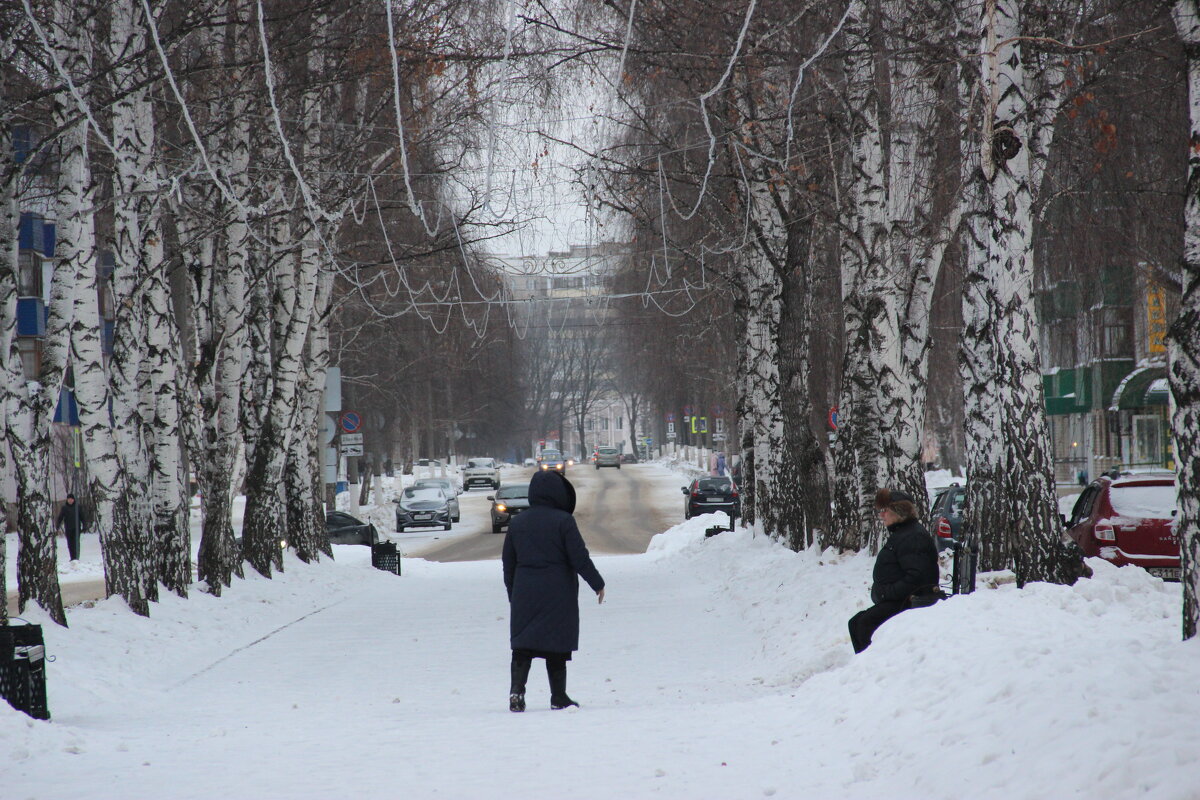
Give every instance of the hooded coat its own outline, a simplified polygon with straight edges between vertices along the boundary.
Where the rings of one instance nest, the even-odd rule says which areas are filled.
[[[593,563],[572,514],[575,507],[575,491],[566,477],[555,471],[539,471],[530,481],[529,496],[530,507],[511,520],[503,548],[504,580],[511,606],[510,631],[510,648],[551,653],[571,653],[579,648],[578,576],[582,577],[597,593],[606,585]]]

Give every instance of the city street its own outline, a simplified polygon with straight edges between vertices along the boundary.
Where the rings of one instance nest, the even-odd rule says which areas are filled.
[[[576,521],[592,554],[643,554],[652,536],[682,521],[682,496],[678,490],[684,482],[678,475],[653,464],[628,464],[619,469],[608,468],[597,470],[588,463],[568,468],[567,476],[577,491]],[[504,535],[491,533],[488,496],[491,490],[475,489],[460,496],[463,513],[462,521],[455,526],[456,534],[449,541],[410,550],[410,554],[441,562],[473,561],[500,558]],[[505,485],[529,479],[534,470],[504,470]],[[398,541],[403,541],[405,534],[393,534]]]

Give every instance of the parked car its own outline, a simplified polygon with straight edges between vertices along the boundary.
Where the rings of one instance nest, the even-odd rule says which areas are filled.
[[[1174,472],[1137,473],[1115,478],[1106,476],[1093,481],[1080,496],[1065,524],[1067,535],[1080,546],[1085,555],[1102,557],[1119,566],[1131,564],[1143,567],[1154,576],[1169,580],[1178,580],[1180,575],[1180,546],[1176,530],[1177,492]]]
[[[962,527],[964,504],[966,496],[966,488],[954,482],[951,486],[936,490],[929,512],[930,530],[933,535],[939,552],[953,547],[953,541],[958,539]]]
[[[527,467],[537,467],[537,461],[532,457],[528,457],[524,459],[523,465]]]
[[[493,495],[487,498],[492,501],[490,513],[493,533],[499,533],[507,527],[512,517],[529,507],[528,492],[528,484],[504,486]]]
[[[619,450],[613,447],[598,447],[595,452],[594,461],[595,467],[598,471],[601,467],[615,467],[620,470],[621,464],[621,458]]]
[[[566,462],[561,452],[557,450],[544,450],[540,456],[538,462],[540,470],[557,470],[560,472],[565,472],[566,466]]]
[[[338,511],[331,511],[325,515],[325,528],[328,541],[335,544],[361,544],[371,546],[378,543],[378,533],[376,527],[372,524],[364,522],[346,513]]]
[[[458,523],[462,517],[458,497],[459,493],[455,482],[448,478],[420,478],[411,483],[413,487],[433,487],[440,488],[447,497],[452,522]]]
[[[397,500],[396,519],[396,531],[401,532],[410,527],[431,527],[440,526],[445,530],[451,530],[451,518],[448,497],[439,487],[405,487]]]
[[[639,463],[636,455],[632,453],[622,453],[620,459],[622,463]]]
[[[701,514],[723,511],[734,517],[740,516],[740,500],[737,487],[729,477],[717,477],[707,476],[693,480],[689,486],[682,487],[682,492],[686,497],[684,513],[685,519]]]
[[[464,492],[476,485],[485,485],[497,490],[501,486],[500,471],[494,458],[469,458],[463,470],[463,480],[462,487]]]

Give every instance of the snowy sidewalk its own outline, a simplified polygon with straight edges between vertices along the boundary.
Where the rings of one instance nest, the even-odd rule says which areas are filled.
[[[223,598],[165,599],[150,620],[135,618],[114,599],[74,612],[69,632],[47,626],[52,723],[38,723],[0,706],[0,766],[4,798],[209,798],[687,798],[957,798],[1140,797],[1193,800],[1200,782],[1200,642],[1178,643],[1177,591],[1141,571],[1097,564],[1097,577],[1072,589],[1049,586],[985,590],[889,621],[866,654],[851,657],[844,620],[865,602],[870,558],[793,552],[740,531],[705,541],[700,518],[656,538],[648,555],[596,558],[609,586],[604,606],[582,591],[581,650],[569,668],[569,690],[584,708],[552,713],[541,664],[534,665],[526,714],[508,713],[507,607],[498,562],[442,564],[406,559],[402,578],[370,569],[366,548],[338,547],[336,563],[308,566],[292,561],[282,577],[241,581]]]

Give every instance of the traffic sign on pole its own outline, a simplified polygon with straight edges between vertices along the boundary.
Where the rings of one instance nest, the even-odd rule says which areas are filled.
[[[345,411],[340,418],[340,426],[343,433],[355,433],[361,428],[361,417],[356,411]]]

